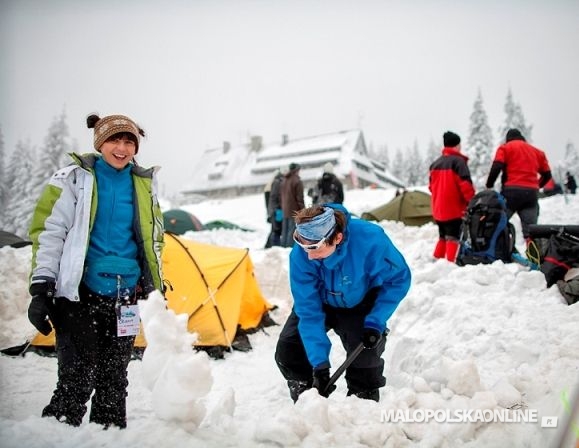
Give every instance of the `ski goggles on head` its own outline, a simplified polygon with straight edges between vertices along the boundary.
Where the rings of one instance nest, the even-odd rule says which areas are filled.
[[[299,241],[300,236],[297,230],[294,231],[293,238],[294,242],[302,248],[307,251],[312,251],[317,250],[324,246],[327,242],[327,238],[331,235],[335,228],[334,225],[326,234],[322,239],[315,243],[310,243],[306,244]]]

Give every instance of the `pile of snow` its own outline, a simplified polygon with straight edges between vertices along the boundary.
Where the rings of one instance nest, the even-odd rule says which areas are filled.
[[[251,335],[252,352],[228,352],[223,360],[212,360],[187,348],[195,336],[187,333],[185,319],[165,309],[159,295],[140,305],[149,346],[142,361],[132,361],[129,366],[128,429],[104,429],[87,421],[76,429],[39,416],[49,399],[56,381],[56,359],[30,354],[20,358],[0,357],[0,437],[2,447],[94,447],[109,446],[144,447],[171,446],[353,447],[372,446],[403,447],[543,447],[556,445],[567,414],[561,397],[570,397],[579,385],[579,305],[568,306],[555,287],[547,289],[543,275],[514,263],[459,267],[443,260],[433,261],[431,253],[437,237],[437,227],[431,223],[418,228],[387,221],[380,223],[405,256],[413,272],[412,288],[388,324],[391,330],[385,353],[387,384],[378,403],[347,397],[343,378],[329,399],[320,398],[315,391],[307,391],[294,406],[273,358],[281,325]],[[287,282],[288,248],[263,249],[268,232],[262,194],[230,200],[214,200],[184,207],[204,222],[221,218],[255,231],[220,230],[188,233],[185,237],[222,246],[249,247],[257,278],[266,298],[278,308],[270,315],[282,325],[293,306]],[[30,248],[0,248],[0,348],[21,344],[36,333],[26,318]],[[385,421],[402,415],[419,416],[432,411],[437,417],[464,412],[481,415],[489,411],[535,412],[538,423],[473,421],[462,423],[442,422],[432,418],[427,422]],[[579,196],[542,198],[540,223],[579,224]],[[347,190],[345,206],[358,215],[392,199],[394,190]],[[331,357],[334,370],[344,359],[344,352],[335,334],[330,334],[334,344]],[[540,427],[543,416],[558,416],[560,429]],[[514,218],[518,247],[523,248],[519,220]]]

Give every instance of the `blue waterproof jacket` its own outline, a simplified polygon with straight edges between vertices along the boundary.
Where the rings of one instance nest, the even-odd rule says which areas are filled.
[[[346,214],[347,222],[343,240],[332,255],[322,260],[309,260],[306,252],[296,244],[290,253],[290,285],[294,301],[294,310],[299,318],[298,328],[310,363],[313,368],[330,367],[329,358],[331,344],[326,332],[323,304],[341,308],[352,308],[360,303],[371,288],[380,288],[373,307],[365,319],[364,326],[383,332],[386,328],[386,323],[409,290],[411,279],[410,270],[404,258],[380,226],[364,220],[352,218],[347,210],[339,204],[325,204]]]

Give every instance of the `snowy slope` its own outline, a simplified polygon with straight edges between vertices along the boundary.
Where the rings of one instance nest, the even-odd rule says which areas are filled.
[[[273,358],[280,325],[249,336],[254,349],[249,353],[232,352],[219,362],[185,349],[188,340],[182,319],[157,308],[155,298],[142,305],[143,320],[164,322],[179,330],[170,342],[151,325],[147,337],[154,349],[142,360],[129,363],[128,429],[103,431],[99,426],[86,423],[75,429],[38,416],[50,397],[56,378],[56,359],[29,354],[20,358],[0,357],[0,447],[100,447],[104,446],[147,447],[199,446],[208,447],[376,447],[554,447],[560,436],[557,428],[541,428],[541,416],[558,416],[561,427],[566,416],[560,395],[567,396],[579,387],[579,305],[567,306],[556,288],[546,289],[543,275],[515,264],[459,267],[442,260],[434,262],[430,255],[438,233],[433,223],[415,229],[393,222],[380,223],[406,257],[413,271],[413,286],[389,323],[391,330],[385,354],[387,383],[379,404],[345,396],[345,383],[340,379],[337,391],[327,400],[309,391],[293,406]],[[287,248],[262,249],[268,233],[262,194],[230,200],[215,200],[187,206],[202,222],[224,219],[256,230],[252,232],[224,230],[190,233],[186,237],[221,245],[249,248],[260,286],[268,300],[279,307],[271,316],[282,325],[292,306],[287,282]],[[0,347],[20,344],[35,332],[25,317],[28,297],[26,291],[30,248],[0,248]],[[540,423],[429,422],[425,423],[384,422],[382,417],[388,409],[427,412],[503,410],[507,407],[535,412]],[[579,197],[558,196],[541,200],[540,223],[579,224]],[[347,190],[345,205],[357,215],[390,200],[394,190]],[[334,370],[345,358],[338,342],[331,353]],[[522,246],[519,221],[512,219],[519,232],[518,247]]]

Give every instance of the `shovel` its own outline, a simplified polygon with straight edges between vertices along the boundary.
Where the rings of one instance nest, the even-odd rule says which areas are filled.
[[[328,389],[331,388],[343,373],[352,363],[364,349],[363,343],[361,341],[357,347],[354,350],[346,359],[336,370],[330,378],[328,383],[325,389],[324,388],[324,393],[327,393]],[[387,328],[382,336],[386,339],[391,330]]]
[[[343,363],[339,366],[331,377],[324,391],[326,393],[334,384],[339,378],[343,373],[352,363],[364,349],[363,343],[361,341],[358,346],[354,350],[346,359]]]

